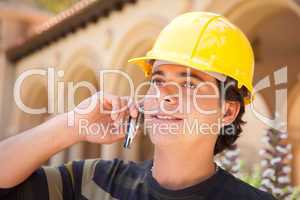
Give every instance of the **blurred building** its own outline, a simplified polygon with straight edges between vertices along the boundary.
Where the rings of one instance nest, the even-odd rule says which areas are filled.
[[[22,42],[10,47],[6,52],[7,64],[5,65],[11,75],[16,78],[23,72],[29,69],[53,67],[58,70],[64,70],[64,75],[57,77],[59,81],[70,82],[89,81],[99,90],[97,71],[109,67],[123,70],[133,77],[136,85],[144,80],[143,73],[136,67],[127,64],[127,60],[132,57],[144,55],[151,47],[160,31],[169,21],[179,14],[190,11],[209,11],[223,14],[246,33],[253,46],[256,58],[255,84],[268,77],[270,86],[260,91],[255,100],[255,110],[265,116],[273,117],[280,116],[282,120],[288,118],[289,141],[293,144],[293,178],[296,184],[300,184],[300,149],[300,123],[297,123],[300,118],[300,81],[299,57],[300,49],[300,1],[296,0],[230,0],[226,1],[218,0],[112,0],[108,1],[100,0],[83,0],[71,8],[52,18],[38,28],[35,33]],[[49,162],[54,164],[76,159],[95,157],[110,158],[118,156],[124,159],[141,160],[150,158],[152,154],[152,147],[147,137],[139,135],[130,151],[123,150],[120,143],[110,145],[78,144],[52,158]],[[59,105],[64,105],[64,111],[69,110],[65,102],[55,102],[53,114],[29,115],[18,109],[12,98],[13,78],[0,89],[1,97],[6,96],[2,103],[4,107],[2,112],[4,121],[6,137],[37,125],[50,118],[60,111]],[[259,161],[258,149],[262,146],[261,138],[268,127],[248,108],[245,118],[248,122],[239,141],[242,156],[250,165]],[[47,87],[47,78],[40,76],[32,76],[22,84],[22,100],[28,106],[34,108],[47,107],[49,94]],[[121,95],[128,95],[129,86],[125,79],[107,76],[103,87],[106,91]],[[80,88],[76,94],[75,101],[79,102],[90,95],[88,89]],[[288,89],[288,100],[278,101],[274,96],[286,88]],[[282,75],[285,66],[287,66],[287,84]],[[59,91],[54,91],[57,98]],[[287,106],[287,112],[283,109]],[[2,77],[0,81],[6,78]]]
[[[23,42],[21,41],[33,34],[35,28],[42,23],[48,20],[51,14],[26,6],[25,4],[20,4],[9,2],[0,2],[0,119],[1,117],[0,126],[0,131],[4,132],[7,123],[6,119],[10,111],[8,103],[12,100],[12,96],[9,96],[13,87],[15,72],[14,67],[10,65],[5,56],[5,51],[8,47]],[[0,134],[0,138],[2,138],[4,134]]]

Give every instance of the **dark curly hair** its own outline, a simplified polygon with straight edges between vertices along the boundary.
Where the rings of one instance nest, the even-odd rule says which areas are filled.
[[[217,83],[219,90],[221,106],[224,101],[236,101],[240,103],[240,109],[238,114],[234,121],[232,123],[221,128],[220,133],[218,136],[214,149],[214,155],[221,153],[222,151],[231,147],[237,139],[242,131],[242,127],[246,122],[242,120],[242,116],[244,115],[245,111],[244,98],[250,95],[247,89],[243,86],[240,88],[237,87],[237,81],[229,77],[227,77],[226,81],[223,83],[217,80]]]

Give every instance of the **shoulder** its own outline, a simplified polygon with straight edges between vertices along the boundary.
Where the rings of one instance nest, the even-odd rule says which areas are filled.
[[[84,162],[82,176],[82,182],[81,193],[88,199],[94,195],[89,191],[102,191],[97,193],[97,197],[101,199],[108,195],[113,197],[119,199],[126,194],[131,191],[135,191],[140,185],[143,181],[146,161],[139,163],[131,161],[127,161],[120,159],[116,158],[111,160],[100,159],[96,160],[85,160]]]
[[[41,168],[37,169],[37,170],[21,183],[13,187],[9,188],[0,188],[0,199],[7,199],[7,200],[11,199],[11,200],[20,198],[21,196],[23,200],[29,199],[34,200],[43,199],[47,199],[49,198],[48,189],[48,185],[45,173]]]
[[[69,162],[58,167],[52,168],[52,167],[44,169],[48,177],[52,180],[62,180],[57,182],[60,189],[58,193],[69,196],[71,194],[76,197],[83,196],[87,199],[91,199],[95,194],[100,199],[110,196],[119,199],[125,191],[133,191],[139,184],[143,178],[144,171],[147,161],[139,162],[128,161],[116,158],[109,160],[103,159],[89,159]],[[57,194],[57,190],[54,190],[55,194]],[[72,199],[71,197],[64,199]],[[70,188],[67,193],[67,188]]]
[[[224,175],[225,181],[224,188],[226,193],[228,193],[235,197],[237,199],[260,200],[276,200],[271,194],[264,191],[260,190],[241,180],[235,177],[228,172],[224,170],[222,170]]]
[[[109,183],[118,184],[122,179],[122,184],[131,184],[135,182],[139,181],[144,178],[145,173],[145,169],[147,168],[150,163],[150,161],[137,162],[124,160],[117,158],[109,160],[103,159],[85,160],[83,167],[83,176],[88,178],[92,178],[95,182],[103,187]]]
[[[111,176],[115,175],[119,175],[126,174],[133,176],[137,176],[144,173],[145,169],[147,168],[150,163],[150,161],[137,162],[133,161],[124,160],[117,158],[116,158],[109,160],[103,159],[85,160],[84,167],[87,171],[93,170],[95,173],[108,174]]]

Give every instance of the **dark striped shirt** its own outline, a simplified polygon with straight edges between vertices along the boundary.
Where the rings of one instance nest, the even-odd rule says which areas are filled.
[[[271,195],[255,188],[239,180],[221,168],[211,177],[206,180],[189,187],[178,190],[170,190],[163,187],[152,177],[151,169],[153,161],[149,160],[142,162],[125,161],[118,159],[109,160],[97,159],[91,160],[75,161],[56,167],[43,167],[34,172],[28,179],[14,188],[6,189],[0,189],[0,199],[13,200],[72,200],[115,200],[119,199],[124,200],[216,200],[270,200],[274,199]]]

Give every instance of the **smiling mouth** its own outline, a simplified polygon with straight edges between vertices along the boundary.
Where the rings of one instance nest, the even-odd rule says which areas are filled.
[[[183,118],[179,118],[171,115],[159,114],[154,114],[156,115],[152,115],[150,116],[154,119],[165,121],[181,121],[182,119]]]

